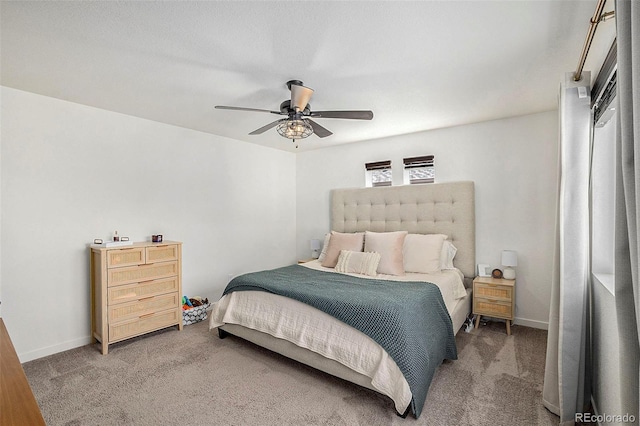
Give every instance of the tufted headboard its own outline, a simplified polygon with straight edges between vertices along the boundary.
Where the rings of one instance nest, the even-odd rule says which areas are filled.
[[[436,233],[446,234],[458,250],[453,264],[464,273],[466,278],[473,278],[475,274],[475,206],[474,183],[469,181],[458,182],[384,187],[344,189],[335,189],[331,191],[331,229],[340,232],[360,232],[364,231],[383,232],[405,230],[411,233],[429,234]]]

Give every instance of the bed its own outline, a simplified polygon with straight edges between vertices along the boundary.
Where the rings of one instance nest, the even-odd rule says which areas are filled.
[[[454,182],[424,185],[354,189],[338,189],[331,191],[331,229],[336,242],[342,235],[366,234],[373,242],[375,237],[402,234],[417,238],[444,234],[457,250],[451,268],[425,273],[408,272],[400,275],[378,274],[367,276],[345,272],[335,272],[340,266],[328,267],[318,260],[262,273],[245,275],[242,283],[234,279],[225,290],[225,295],[214,305],[210,319],[210,329],[217,328],[221,338],[231,334],[343,379],[373,390],[391,398],[398,413],[404,416],[410,412],[419,417],[427,391],[416,386],[401,355],[378,336],[378,325],[373,326],[373,334],[368,330],[360,330],[348,321],[352,317],[337,319],[334,312],[323,311],[325,300],[312,304],[321,294],[307,300],[291,293],[291,289],[301,287],[308,281],[310,286],[322,279],[327,286],[334,281],[338,287],[363,283],[379,292],[373,299],[401,290],[420,298],[419,304],[424,304],[421,293],[437,288],[439,305],[424,311],[435,312],[441,304],[445,314],[433,314],[429,321],[438,321],[446,316],[442,326],[452,335],[459,331],[471,310],[471,284],[475,271],[475,215],[473,182]],[[455,342],[453,351],[435,346],[451,346],[451,337],[432,338],[434,349],[433,364],[427,372],[419,371],[421,377],[428,376],[426,389],[436,368],[444,358],[455,358]],[[272,276],[267,280],[273,287],[261,288],[264,274]],[[288,279],[297,280],[293,286],[285,283]],[[340,261],[348,254],[340,251]]]

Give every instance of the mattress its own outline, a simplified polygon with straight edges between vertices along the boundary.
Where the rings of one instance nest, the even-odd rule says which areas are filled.
[[[371,387],[380,393],[389,396],[394,402],[396,410],[400,413],[404,413],[411,402],[412,395],[406,380],[394,361],[381,346],[363,333],[325,313],[301,302],[274,294],[257,291],[242,291],[228,294],[214,304],[210,320],[210,329],[226,324],[238,325],[268,334],[319,354],[371,379]],[[398,281],[430,281],[439,287],[450,315],[461,298],[467,296],[460,271],[456,270],[447,270],[432,274],[419,274],[409,273],[403,276],[391,276],[379,274],[374,278]],[[322,267],[317,260],[302,265],[306,267],[336,273],[334,269]]]

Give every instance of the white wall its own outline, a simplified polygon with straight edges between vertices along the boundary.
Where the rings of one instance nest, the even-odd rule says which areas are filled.
[[[321,239],[329,230],[329,192],[332,188],[364,186],[364,162],[392,159],[394,185],[402,185],[402,159],[406,157],[435,154],[436,182],[471,180],[475,182],[476,196],[476,263],[487,263],[500,268],[500,250],[511,249],[518,252],[516,303],[516,323],[546,329],[548,324],[557,186],[558,124],[556,111],[542,113],[364,142],[299,153],[297,159],[297,254],[299,258],[310,257],[309,240],[313,238]]]
[[[230,274],[285,265],[295,261],[296,216],[295,211],[295,155],[289,153],[3,87],[1,121],[1,261],[2,315],[21,360],[25,361],[88,343],[90,334],[90,305],[88,245],[95,238],[110,238],[114,230],[135,241],[146,240],[155,232],[183,243],[183,293],[218,298]]]

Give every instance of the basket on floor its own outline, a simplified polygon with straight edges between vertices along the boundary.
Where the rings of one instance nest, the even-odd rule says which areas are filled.
[[[200,306],[194,307],[187,310],[182,310],[183,318],[183,325],[190,325],[201,321],[207,318],[207,309],[210,307],[211,303],[207,303]]]

